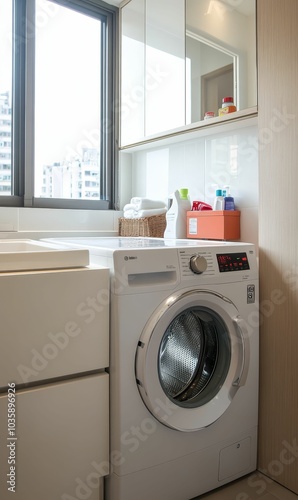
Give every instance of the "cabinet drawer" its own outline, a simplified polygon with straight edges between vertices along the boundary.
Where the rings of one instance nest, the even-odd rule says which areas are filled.
[[[99,500],[103,483],[98,478],[108,474],[109,457],[108,444],[109,439],[108,418],[108,373],[102,373],[42,387],[16,392],[15,400],[16,440],[11,439],[8,435],[7,426],[7,394],[0,395],[0,420],[1,424],[0,441],[0,468],[1,472],[0,495],[1,500],[9,500],[12,496],[16,500],[68,500],[74,498],[88,498],[88,500]],[[15,494],[7,489],[13,486],[15,477]],[[12,463],[16,456],[16,464]],[[12,480],[11,485],[6,482]]]
[[[27,383],[91,371],[107,367],[109,360],[109,270],[105,268],[99,269],[83,268],[58,271],[46,271],[0,274],[1,345],[0,360],[1,369],[0,387],[5,387],[8,381],[13,381],[18,384]]]

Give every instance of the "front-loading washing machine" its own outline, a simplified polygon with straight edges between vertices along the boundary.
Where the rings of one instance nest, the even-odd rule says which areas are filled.
[[[110,474],[106,481],[105,499],[112,500],[188,500],[242,476],[256,469],[258,406],[258,272],[254,245],[245,243],[186,240],[167,240],[152,238],[76,238],[62,241],[89,248],[91,263],[109,266],[111,270],[110,364]]]

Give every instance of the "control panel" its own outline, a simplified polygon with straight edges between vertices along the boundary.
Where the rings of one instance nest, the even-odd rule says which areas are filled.
[[[248,260],[247,255],[244,251],[240,253],[228,253],[216,254],[219,270],[221,272],[230,272],[241,271],[250,269]]]
[[[179,253],[181,272],[182,276],[186,278],[191,277],[198,275],[204,274],[204,276],[214,276],[215,272],[212,254],[213,253],[209,250],[193,248],[188,248],[184,249],[179,249]]]
[[[226,252],[222,251],[218,252],[218,249],[212,248],[207,249],[201,248],[186,248],[182,249],[179,249],[179,256],[181,273],[183,277],[188,278],[197,276],[198,277],[210,278],[220,274],[229,273],[234,273],[238,271],[245,271],[241,275],[243,279],[247,279],[251,272],[248,253],[244,251],[240,252]]]

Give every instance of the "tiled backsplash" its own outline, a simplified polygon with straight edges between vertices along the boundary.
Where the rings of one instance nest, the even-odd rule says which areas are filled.
[[[237,129],[237,123],[234,132],[211,134],[207,137],[188,140],[166,146],[131,153],[132,169],[132,196],[142,196],[152,198],[168,198],[173,191],[182,187],[188,188],[191,200],[202,200],[212,205],[216,189],[228,185],[231,193],[235,200],[236,208],[241,211],[241,240],[257,244],[258,240],[258,138],[257,126],[250,126]],[[122,206],[130,200],[125,196],[122,200]],[[125,168],[127,168],[127,158],[125,158]]]

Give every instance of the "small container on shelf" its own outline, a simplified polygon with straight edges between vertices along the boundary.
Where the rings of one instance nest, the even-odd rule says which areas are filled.
[[[237,111],[237,109],[233,101],[233,97],[224,97],[222,100],[222,106],[218,111],[219,116],[223,116],[229,113],[231,113]]]
[[[215,117],[215,113],[212,111],[209,111],[205,112],[204,116],[204,120],[209,120],[207,119],[213,118]]]

